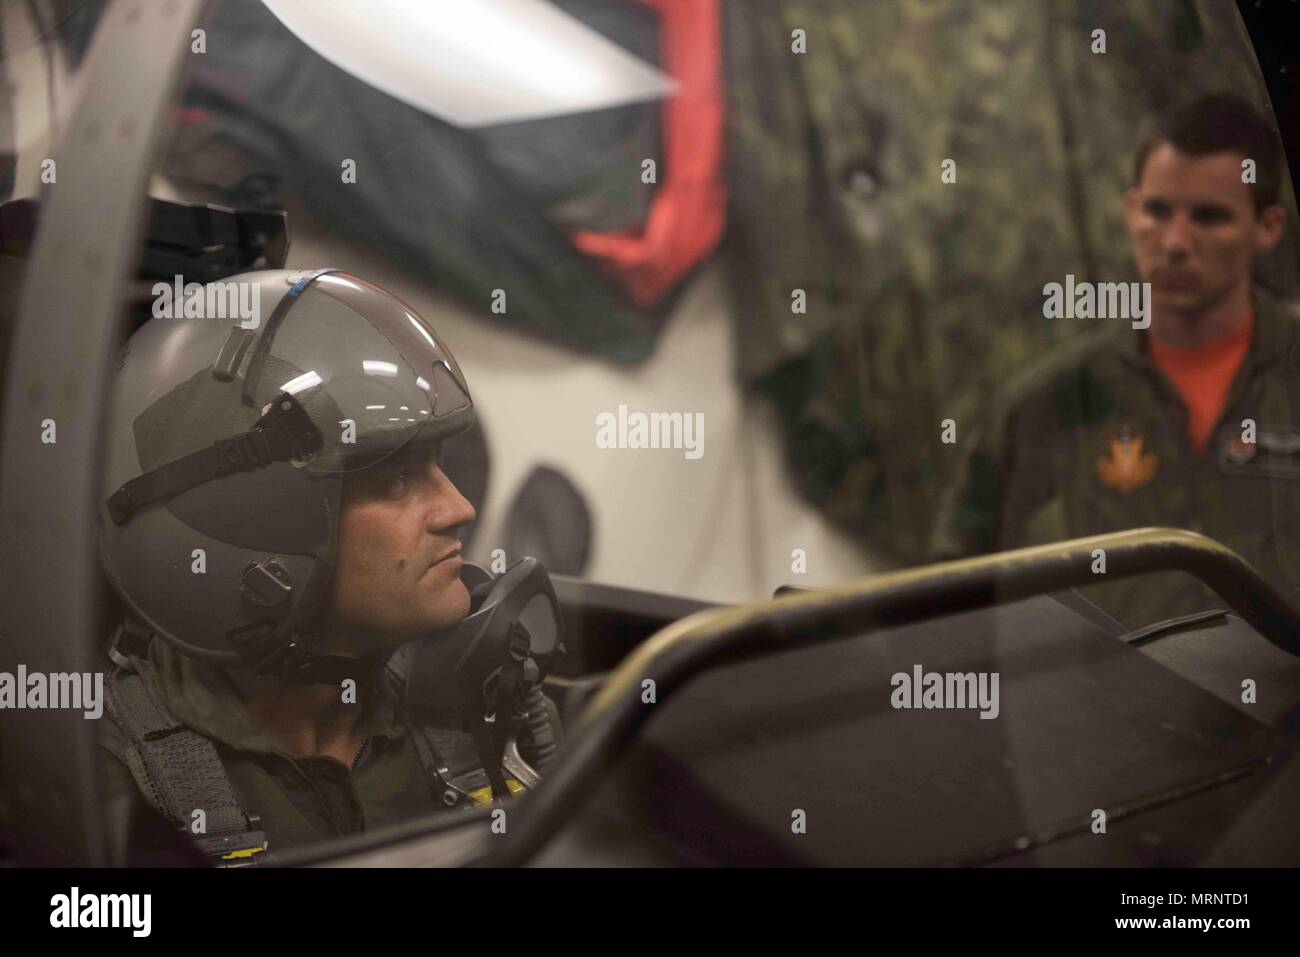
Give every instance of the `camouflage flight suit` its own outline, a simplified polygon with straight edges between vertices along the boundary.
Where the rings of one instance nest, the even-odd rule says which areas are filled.
[[[1011,382],[967,463],[964,480],[938,524],[938,554],[987,552],[1145,526],[1172,526],[1200,532],[1236,550],[1295,604],[1300,605],[1300,390],[1300,313],[1258,290],[1253,294],[1256,322],[1252,343],[1232,385],[1203,459],[1195,455],[1187,427],[1187,411],[1179,393],[1145,353],[1146,334],[1117,319],[1113,328],[1065,344]],[[1165,618],[1225,604],[1183,572],[1116,580],[1082,592],[1127,626],[1137,627]],[[1250,445],[1243,420],[1254,420],[1256,443]]]
[[[182,655],[157,639],[150,641],[147,655],[131,659],[135,673],[148,682],[149,706],[156,706],[178,725],[176,731],[194,731],[214,744],[234,796],[234,801],[245,814],[257,815],[271,851],[372,829],[444,810],[452,803],[466,807],[487,801],[489,792],[462,793],[457,801],[449,801],[445,785],[427,775],[417,751],[418,744],[398,709],[395,687],[387,672],[377,675],[372,685],[358,689],[363,743],[349,767],[330,755],[293,756],[253,719],[234,683],[221,669]],[[110,796],[138,787],[158,806],[156,786],[141,784],[141,761],[117,719],[100,723]],[[487,779],[481,768],[457,780],[486,787]],[[200,762],[186,754],[176,759],[196,764],[195,773],[204,773]],[[110,669],[108,681],[118,681],[123,672]],[[190,825],[188,820],[172,820],[177,827]]]

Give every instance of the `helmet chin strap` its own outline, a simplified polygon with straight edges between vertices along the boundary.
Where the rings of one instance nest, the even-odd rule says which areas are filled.
[[[306,650],[296,642],[290,642],[284,657],[278,664],[273,672],[284,685],[339,685],[347,679],[357,680],[360,676],[370,674],[378,664],[380,657],[392,648],[369,652],[358,657],[320,653]]]

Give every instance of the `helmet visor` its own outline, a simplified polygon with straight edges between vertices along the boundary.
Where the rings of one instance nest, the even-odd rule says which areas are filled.
[[[322,449],[302,465],[313,472],[346,472],[371,467],[413,444],[434,444],[469,427],[473,420],[472,402],[461,371],[449,351],[425,321],[401,301],[365,281],[345,273],[330,272],[289,293],[290,299],[270,318],[249,368],[245,391],[259,403],[268,403],[281,392],[291,393],[305,409],[322,435]]]

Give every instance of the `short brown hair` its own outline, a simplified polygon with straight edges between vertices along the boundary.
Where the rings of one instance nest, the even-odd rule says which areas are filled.
[[[1146,160],[1152,149],[1166,142],[1182,153],[1198,157],[1224,152],[1236,153],[1255,161],[1256,180],[1251,191],[1256,213],[1278,202],[1280,190],[1282,149],[1273,128],[1260,113],[1242,98],[1232,93],[1218,92],[1200,95],[1161,114],[1143,140],[1136,157],[1133,175],[1134,186],[1140,183]]]

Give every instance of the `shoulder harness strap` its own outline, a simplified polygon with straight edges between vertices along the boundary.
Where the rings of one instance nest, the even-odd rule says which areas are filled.
[[[212,741],[172,717],[161,704],[147,681],[133,669],[122,668],[121,661],[131,661],[120,654],[113,655],[118,664],[108,675],[106,702],[109,717],[122,733],[126,742],[105,740],[105,744],[124,762],[147,801],[198,844],[218,866],[240,866],[257,862],[255,856],[265,851],[268,843],[256,817],[245,814],[238,805],[225,767]],[[189,830],[194,810],[204,811],[206,833],[196,835]]]

